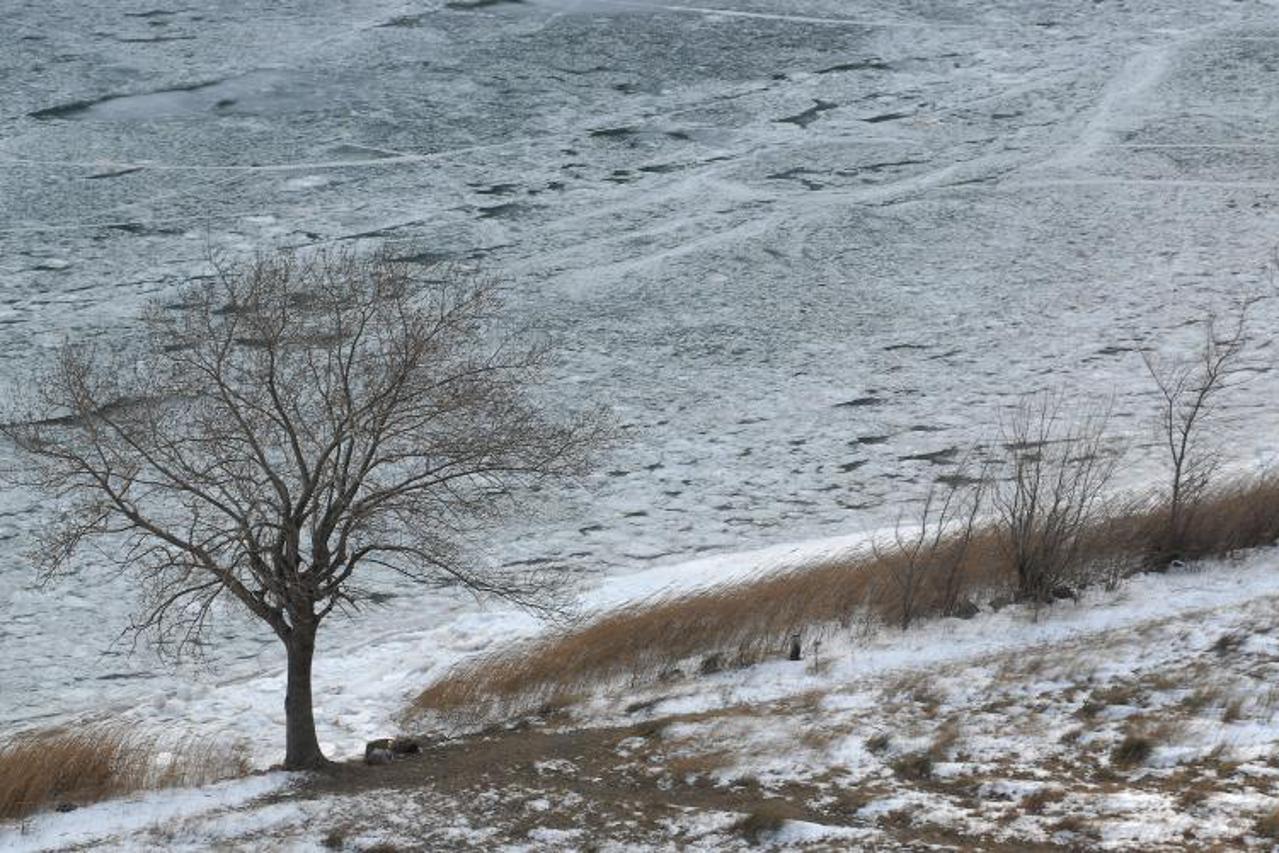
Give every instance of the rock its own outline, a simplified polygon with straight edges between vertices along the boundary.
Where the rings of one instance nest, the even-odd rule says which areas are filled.
[[[55,811],[61,813],[71,812],[79,808],[77,803],[63,801],[65,802],[59,802],[54,808]]]
[[[397,737],[382,738],[371,741],[366,744],[364,760],[367,765],[380,765],[387,764],[401,756],[421,753],[421,744],[415,738]]]
[[[700,675],[710,675],[720,672],[723,668],[722,656],[718,653],[713,653],[702,659],[699,668]]]
[[[980,609],[975,603],[970,600],[964,600],[956,604],[951,615],[957,618],[966,620],[974,618],[980,613]]]
[[[366,749],[364,759],[365,765],[376,766],[390,764],[394,759],[394,754],[388,749],[373,747],[371,743]]]
[[[1077,600],[1077,594],[1072,588],[1064,584],[1060,584],[1053,587],[1051,591],[1051,597],[1055,600],[1064,600],[1066,599]]]
[[[790,647],[788,657],[789,661],[798,661],[802,659],[802,650],[800,637],[800,633],[796,633],[791,636]]]
[[[421,753],[421,745],[416,739],[410,738],[398,737],[393,739],[391,747],[392,753],[396,755],[408,755]]]

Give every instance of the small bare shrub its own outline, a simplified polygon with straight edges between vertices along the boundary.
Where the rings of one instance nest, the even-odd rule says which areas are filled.
[[[1155,568],[1163,568],[1173,561],[1189,557],[1187,530],[1219,464],[1219,454],[1204,443],[1204,428],[1210,420],[1220,395],[1238,382],[1243,367],[1240,363],[1247,342],[1246,321],[1248,308],[1255,299],[1242,302],[1232,327],[1225,337],[1218,337],[1215,317],[1210,316],[1203,322],[1205,337],[1196,358],[1160,364],[1150,353],[1142,353],[1145,365],[1162,398],[1158,428],[1159,439],[1167,446],[1170,480],[1164,522],[1157,538],[1151,542],[1151,558]]]
[[[920,751],[899,756],[890,763],[890,767],[897,776],[904,779],[914,781],[922,781],[932,777],[934,760],[929,751]]]
[[[1077,581],[1089,563],[1088,534],[1105,515],[1104,491],[1114,472],[1116,457],[1104,441],[1107,418],[1104,413],[1088,415],[1078,420],[1067,420],[1062,416],[1063,400],[1059,395],[1045,393],[1025,396],[1003,428],[1003,440],[1012,456],[1006,478],[995,489],[994,502],[999,519],[1002,544],[1015,571],[1019,596],[1028,601],[1049,602],[1059,587]]]
[[[1065,790],[1058,788],[1043,787],[1022,798],[1020,805],[1022,813],[1034,815],[1042,815],[1049,804],[1063,800],[1066,796]]]
[[[1218,655],[1223,657],[1234,654],[1243,646],[1247,639],[1247,634],[1239,631],[1233,631],[1224,634],[1217,639],[1212,646],[1212,650]]]
[[[944,760],[959,741],[960,735],[960,728],[957,718],[951,718],[942,723],[937,729],[927,753],[933,762]]]
[[[963,587],[963,571],[975,533],[985,491],[986,477],[971,479],[964,474],[966,463],[956,475],[932,486],[927,493],[917,521],[907,526],[899,517],[891,547],[874,544],[873,551],[878,564],[884,604],[902,630],[906,630],[928,604],[933,611],[948,615],[956,612]]]
[[[1113,765],[1124,768],[1132,767],[1145,762],[1153,752],[1154,744],[1151,738],[1147,735],[1130,730],[1111,753],[1111,760]]]
[[[1254,832],[1259,836],[1266,839],[1279,840],[1279,809],[1264,814],[1259,818],[1254,825]]]
[[[1241,698],[1234,698],[1228,703],[1223,711],[1222,718],[1222,722],[1227,724],[1241,720],[1243,717],[1243,707],[1244,703]]]
[[[794,806],[782,800],[767,800],[759,803],[745,816],[732,826],[732,831],[754,844],[763,843],[781,830],[787,820],[793,819],[799,814]]]

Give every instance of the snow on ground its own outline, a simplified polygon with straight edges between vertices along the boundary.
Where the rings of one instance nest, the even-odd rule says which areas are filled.
[[[285,792],[254,805],[243,799],[278,787],[276,777],[223,787],[200,802],[189,792],[149,795],[142,809],[108,804],[65,815],[44,815],[7,837],[33,850],[85,843],[105,849],[194,848],[215,842],[226,849],[365,849],[388,843],[407,850],[554,850],[589,842],[601,849],[743,849],[755,843],[784,849],[913,848],[932,843],[961,850],[1006,845],[1125,850],[1269,849],[1279,824],[1266,821],[1279,807],[1279,579],[1274,548],[1130,580],[1114,591],[1091,591],[1081,600],[1038,610],[1014,605],[966,620],[936,620],[907,632],[851,628],[826,633],[820,657],[775,662],[638,689],[606,687],[551,723],[434,748],[419,760],[367,771],[362,788]]]
[[[39,814],[18,823],[0,823],[0,848],[12,853],[74,847],[95,847],[104,839],[149,831],[158,826],[170,827],[198,816],[230,813],[257,799],[285,788],[289,783],[289,773],[272,773],[243,780],[215,784],[196,789],[145,793],[84,807],[71,812]],[[272,810],[257,808],[251,818],[239,813],[235,821],[238,832],[246,833],[267,828],[273,819]],[[207,834],[194,849],[208,849],[212,840]]]

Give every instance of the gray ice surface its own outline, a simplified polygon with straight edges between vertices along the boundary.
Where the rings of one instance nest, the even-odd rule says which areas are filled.
[[[64,337],[127,341],[138,305],[202,270],[208,244],[231,252],[378,239],[421,246],[505,277],[515,310],[560,335],[565,347],[552,390],[569,403],[608,402],[634,432],[605,470],[543,517],[511,523],[489,549],[496,562],[569,560],[586,572],[620,572],[703,553],[848,532],[890,522],[970,445],[988,439],[1017,393],[1054,386],[1080,399],[1114,398],[1114,427],[1133,443],[1127,475],[1134,482],[1156,472],[1148,424],[1154,406],[1138,352],[1193,347],[1193,321],[1241,294],[1270,288],[1262,269],[1279,237],[1279,8],[1257,0],[1023,0],[704,0],[700,4],[585,0],[467,3],[13,0],[0,8],[0,384],[10,383]],[[34,591],[17,535],[46,518],[27,495],[6,494],[0,526],[0,727],[175,688],[187,676],[108,648],[131,605],[128,585],[97,567],[49,591]],[[1232,397],[1219,431],[1233,461],[1264,464],[1275,441],[1277,386],[1263,347],[1253,383]],[[228,623],[213,668],[232,673],[275,651],[257,629]],[[1273,299],[1253,312],[1261,338],[1275,325]],[[392,625],[409,597],[370,619]]]

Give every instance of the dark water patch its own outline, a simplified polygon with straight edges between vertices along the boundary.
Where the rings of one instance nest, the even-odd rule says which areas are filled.
[[[872,407],[882,405],[885,401],[881,398],[873,396],[865,396],[834,404],[834,408],[855,407]]]
[[[103,226],[106,230],[122,232],[134,236],[166,236],[184,233],[184,229],[179,227],[158,225],[139,222],[122,222]]]
[[[28,268],[30,271],[53,272],[63,272],[70,269],[70,264],[65,262],[57,261],[42,261]]]
[[[854,72],[859,71],[887,71],[892,70],[891,65],[879,59],[868,60],[836,64],[815,72],[820,75],[824,74]]]
[[[804,129],[819,118],[822,113],[834,109],[840,105],[836,103],[815,99],[813,106],[795,115],[773,120],[777,123],[791,123]]]
[[[922,164],[927,164],[929,160],[913,159],[904,159],[904,160],[880,162],[858,167],[850,170],[842,170],[835,173],[839,175],[849,177],[855,176],[864,172],[878,172],[887,169],[896,168],[904,166]]]
[[[471,10],[488,8],[506,5],[524,5],[524,0],[452,0],[445,4],[446,8],[457,10]]]
[[[1097,355],[1110,356],[1131,352],[1135,351],[1134,348],[1122,346],[1109,345],[1099,349],[1096,353]]]
[[[686,166],[678,164],[668,164],[655,164],[642,166],[638,167],[638,171],[647,173],[662,174],[683,170]]]
[[[466,256],[467,260],[476,261],[485,258],[498,251],[503,249],[512,248],[513,244],[496,244],[491,246],[477,247],[471,250]]]
[[[525,567],[546,565],[554,562],[552,559],[543,557],[541,558],[533,558],[511,561],[503,563],[503,567]]]
[[[794,180],[799,182],[809,190],[815,190],[822,189],[825,185],[817,181],[812,180],[804,176],[812,174],[822,174],[814,170],[802,167],[798,167],[779,172],[777,172],[766,175],[766,179],[773,180]]]
[[[875,508],[880,505],[880,502],[872,501],[866,501],[854,503],[840,500],[836,500],[836,505],[844,509],[854,511],[863,511]]]
[[[135,98],[158,96],[195,92],[222,84],[225,80],[213,80],[171,87],[137,95],[111,95],[93,99],[74,101],[29,113],[29,117],[42,120],[57,119],[70,119],[80,117],[103,105]]]
[[[346,159],[379,160],[399,156],[395,153],[374,147],[350,143],[343,143],[326,149],[326,153],[332,157]]]
[[[482,187],[475,190],[476,194],[482,195],[503,196],[507,196],[513,194],[518,191],[519,185],[512,183],[500,183],[487,186],[474,184],[470,184],[471,187]]]
[[[912,113],[886,113],[862,119],[863,122],[873,124],[899,120],[911,117]]]
[[[566,74],[577,76],[581,76],[599,73],[605,73],[614,70],[606,65],[598,64],[589,68],[582,69],[578,69],[553,66],[553,70]]]
[[[452,253],[427,251],[421,251],[409,254],[393,256],[391,260],[403,263],[428,266],[432,266],[443,263],[453,258]]]
[[[935,464],[952,464],[958,452],[958,447],[953,446],[941,450],[901,456],[898,457],[898,461],[923,461]]]
[[[424,25],[429,13],[418,13],[420,14],[404,15],[397,16],[376,25],[375,28],[420,28]]]
[[[850,445],[854,444],[859,445],[877,445],[885,443],[891,439],[891,435],[868,435],[859,437],[849,442]]]
[[[867,464],[867,460],[855,460],[849,462],[843,463],[837,466],[837,470],[842,473],[848,473],[857,469]]]
[[[934,482],[949,488],[959,488],[979,485],[983,482],[980,478],[976,478],[960,474],[943,474],[936,477]]]
[[[366,231],[339,236],[335,239],[340,241],[383,238],[393,236],[398,232],[404,229],[423,225],[426,220],[418,219]]]
[[[924,345],[909,343],[904,343],[900,344],[894,344],[886,346],[882,349],[886,352],[889,352],[903,350],[924,350],[928,348],[928,345]]]
[[[95,680],[102,681],[141,680],[148,680],[156,677],[155,674],[147,672],[123,672],[119,673],[109,673],[97,676]]]
[[[668,138],[674,139],[680,141],[691,141],[692,137],[687,133],[683,131],[666,131],[665,134]]]
[[[158,43],[182,41],[191,41],[196,40],[196,36],[186,35],[165,35],[163,36],[139,37],[116,37],[116,41],[129,44]]]
[[[1008,120],[1020,117],[1024,114],[1020,111],[1014,111],[1012,112],[1000,112],[992,113],[990,117],[994,120]]]
[[[140,12],[127,12],[123,13],[125,17],[149,19],[175,15],[181,10],[171,10],[157,8]]]
[[[628,126],[623,127],[603,128],[592,129],[588,131],[588,136],[592,138],[613,139],[625,139],[636,135],[639,133],[638,129]]]
[[[1045,441],[1024,441],[1020,442],[1007,442],[1002,445],[1005,450],[1016,453],[1022,453],[1041,450],[1047,446],[1051,442]]]
[[[944,431],[946,428],[941,426],[920,424],[909,427],[909,431],[914,432],[923,432],[928,433]]]

